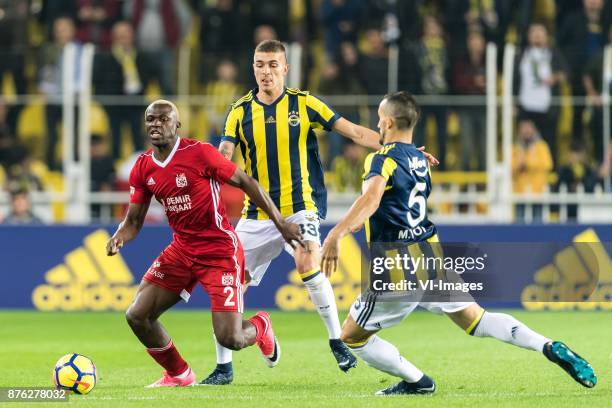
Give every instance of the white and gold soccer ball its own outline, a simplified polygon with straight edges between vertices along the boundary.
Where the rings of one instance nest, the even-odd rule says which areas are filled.
[[[94,388],[97,378],[96,368],[92,360],[85,356],[74,353],[65,355],[58,360],[54,369],[53,376],[53,381],[56,388],[71,391],[77,394],[87,394]]]

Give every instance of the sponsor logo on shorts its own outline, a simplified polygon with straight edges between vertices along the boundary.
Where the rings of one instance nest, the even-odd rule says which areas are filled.
[[[148,273],[153,276],[159,279],[161,279],[163,280],[165,276],[165,274],[155,269],[151,268],[152,269],[149,269]]]
[[[221,284],[224,286],[232,286],[234,283],[234,277],[232,274],[226,273],[228,274],[223,274],[221,280]]]

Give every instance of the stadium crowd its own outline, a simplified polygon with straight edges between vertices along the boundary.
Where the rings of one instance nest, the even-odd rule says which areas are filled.
[[[100,192],[125,187],[125,170],[134,159],[134,153],[146,148],[142,130],[142,109],[154,95],[177,95],[178,50],[183,47],[191,48],[189,94],[207,96],[213,101],[208,107],[190,106],[190,137],[218,142],[223,121],[230,103],[255,85],[250,60],[254,45],[265,39],[278,39],[289,44],[300,44],[303,50],[301,87],[325,96],[360,95],[383,95],[388,92],[389,46],[397,45],[399,52],[398,88],[433,97],[434,103],[425,103],[417,138],[441,159],[440,170],[485,171],[485,66],[486,42],[493,42],[502,50],[507,41],[519,46],[515,66],[516,121],[517,129],[513,161],[514,191],[542,192],[544,184],[556,188],[563,182],[571,189],[582,183],[589,192],[610,173],[610,156],[602,142],[602,93],[605,77],[612,78],[612,67],[604,72],[603,49],[612,42],[612,2],[599,0],[337,0],[0,0],[0,75],[2,90],[0,101],[0,183],[13,192],[49,189],[61,168],[60,129],[63,62],[60,57],[66,44],[76,44],[75,66],[85,43],[96,45],[92,80],[95,95],[125,97],[125,102],[114,104],[111,99],[97,98],[98,115],[92,115],[92,188]],[[322,139],[324,165],[334,191],[356,191],[360,187],[361,162],[367,151],[331,133]],[[376,128],[376,108],[351,103],[333,104],[344,117]],[[482,96],[481,103],[448,104],[445,95]],[[44,104],[17,99],[15,95],[44,95]],[[75,93],[81,89],[81,73],[74,69]]]

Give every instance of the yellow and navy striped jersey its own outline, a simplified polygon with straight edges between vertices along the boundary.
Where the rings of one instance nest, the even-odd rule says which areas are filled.
[[[330,129],[341,116],[321,100],[305,91],[290,88],[286,88],[281,96],[269,106],[257,100],[258,89],[255,88],[232,105],[226,119],[222,140],[229,141],[239,145],[245,163],[246,173],[256,179],[271,197],[283,216],[288,216],[302,210],[312,210],[317,212],[320,218],[325,218],[327,196],[317,142],[313,129]],[[268,219],[267,215],[246,197],[244,217],[250,219]]]
[[[436,226],[427,218],[427,199],[431,191],[431,179],[427,159],[413,144],[394,142],[383,146],[380,150],[367,156],[364,165],[364,180],[377,175],[384,177],[387,182],[379,207],[366,223],[366,236],[369,243],[418,242],[424,241],[436,234]]]

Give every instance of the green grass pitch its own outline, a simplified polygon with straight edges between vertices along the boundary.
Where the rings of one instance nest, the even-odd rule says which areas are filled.
[[[612,405],[612,313],[580,312],[573,313],[553,312],[548,313],[515,311],[510,312],[534,329],[555,339],[561,339],[590,361],[598,374],[598,386],[589,390],[580,386],[560,369],[535,352],[520,349],[489,339],[473,338],[464,334],[445,317],[423,312],[414,313],[400,326],[384,331],[381,336],[397,344],[403,355],[435,379],[438,388],[434,396],[374,397],[374,392],[395,382],[394,378],[370,368],[360,361],[357,368],[345,375],[338,369],[328,348],[325,332],[316,313],[271,313],[282,348],[282,360],[275,369],[266,368],[255,347],[234,353],[234,384],[221,387],[194,387],[186,389],[143,389],[145,385],[159,378],[162,370],[150,359],[129,329],[121,313],[44,313],[20,311],[14,312],[2,311],[0,315],[0,387],[51,386],[51,369],[62,354],[76,352],[89,356],[97,364],[99,377],[97,387],[87,396],[71,396],[68,405],[90,407],[156,406],[211,407],[259,406],[306,407],[334,406],[351,407],[407,406],[431,407],[470,406],[604,407]],[[171,311],[161,318],[179,349],[201,379],[209,373],[215,362],[211,331],[210,314],[206,311]],[[6,404],[12,407],[28,405],[40,408],[44,403],[21,404]]]

